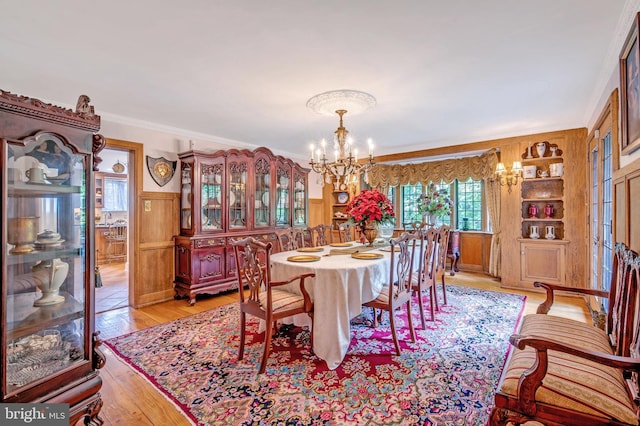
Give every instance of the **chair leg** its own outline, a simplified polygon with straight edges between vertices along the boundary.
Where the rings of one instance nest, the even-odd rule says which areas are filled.
[[[442,278],[442,282],[443,300],[444,300],[443,305],[445,305],[447,304],[447,300],[445,284],[445,278],[443,273]]]
[[[434,308],[435,303],[437,303],[437,293],[435,285],[430,287],[430,308],[431,322],[435,321]]]
[[[390,321],[392,336],[393,338],[396,351],[396,355],[399,356],[401,355],[401,352],[399,344],[395,326],[394,316],[395,316],[393,311],[389,312]]]
[[[422,329],[426,329],[426,323],[424,313],[424,307],[423,298],[424,296],[421,291],[418,291],[418,301],[420,313],[422,328]]]
[[[264,346],[262,358],[259,373],[260,374],[264,373],[266,366],[267,360],[269,355],[271,342],[272,332],[274,324],[270,323],[265,329]]]
[[[239,361],[243,359],[244,351],[245,339],[245,335],[246,329],[245,331],[246,323],[246,314],[243,312],[241,312],[240,317],[240,341],[239,346],[238,359]]]
[[[416,339],[414,325],[413,327],[413,322],[411,312],[411,300],[409,299],[406,304],[408,320],[410,330],[411,342],[415,342]]]
[[[310,333],[310,339],[311,353],[315,353],[314,350],[313,346],[314,340],[314,332],[313,315],[309,314],[310,318],[311,318]]]

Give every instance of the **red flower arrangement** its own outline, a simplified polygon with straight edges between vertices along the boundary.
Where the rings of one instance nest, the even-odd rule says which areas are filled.
[[[346,207],[346,212],[352,222],[362,226],[368,221],[374,221],[378,223],[389,222],[395,215],[391,201],[383,194],[377,190],[363,190],[360,194],[353,199]]]

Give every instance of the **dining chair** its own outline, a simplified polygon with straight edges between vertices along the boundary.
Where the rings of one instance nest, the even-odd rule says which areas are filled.
[[[264,346],[259,372],[259,374],[264,373],[270,351],[272,334],[278,320],[297,314],[306,313],[313,319],[313,305],[305,286],[305,280],[316,275],[311,273],[291,277],[285,281],[272,281],[270,259],[272,246],[271,242],[264,243],[251,237],[231,242],[234,248],[237,270],[240,307],[240,343],[238,355],[238,361],[243,360],[246,330],[246,315],[249,314],[257,317],[265,321]],[[277,288],[297,281],[299,284],[300,294]],[[313,347],[313,327],[311,327],[311,347]],[[247,286],[247,291],[242,290]]]
[[[298,237],[294,232],[294,228],[288,228],[284,229],[280,229],[275,231],[276,236],[278,240],[280,251],[288,251],[295,250],[299,248]]]
[[[436,297],[436,287],[435,283],[436,273],[436,263],[438,259],[436,252],[437,243],[439,235],[439,231],[432,227],[418,231],[417,235],[421,242],[418,253],[418,268],[412,277],[412,289],[418,296],[418,301],[420,312],[422,328],[426,329],[424,305],[424,296],[426,291],[429,290],[429,297],[431,321],[435,320],[434,308]]]
[[[406,232],[415,232],[420,231],[424,229],[426,229],[430,226],[425,222],[414,221],[412,222],[405,222],[401,225],[403,225],[403,230]]]
[[[345,222],[339,225],[338,230],[340,242],[350,242],[354,241],[355,224],[349,222]]]
[[[443,294],[443,304],[447,305],[446,288],[445,280],[448,245],[450,234],[450,226],[442,225],[439,229],[439,234],[437,248],[437,258],[435,278],[436,284],[438,280],[440,280]],[[437,290],[434,289],[436,310],[438,307]],[[438,286],[434,286],[434,288]]]
[[[373,308],[374,318],[373,326],[377,328],[378,322],[377,310],[385,311],[389,312],[390,324],[397,356],[401,355],[401,351],[397,336],[394,314],[396,310],[401,309],[403,305],[406,306],[407,315],[410,331],[411,341],[415,343],[415,331],[413,326],[411,310],[413,261],[416,239],[414,235],[407,233],[403,233],[399,238],[389,240],[391,247],[389,280],[384,287],[376,299],[362,305]]]
[[[332,226],[323,224],[320,224],[314,227],[309,227],[308,229],[312,236],[313,246],[322,246],[327,245],[331,242],[333,242],[332,230]]]

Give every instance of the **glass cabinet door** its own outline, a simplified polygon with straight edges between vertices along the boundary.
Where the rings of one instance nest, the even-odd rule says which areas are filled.
[[[287,227],[291,225],[290,215],[290,207],[291,203],[290,198],[290,168],[287,168],[278,166],[276,176],[276,227]]]
[[[270,163],[264,158],[260,158],[255,162],[254,176],[255,180],[254,191],[254,226],[257,228],[270,226],[271,222],[270,195],[271,179],[272,179]]]
[[[303,175],[294,171],[294,184],[293,209],[294,215],[293,220],[294,226],[307,226],[307,206],[306,183],[306,177]]]
[[[224,169],[222,164],[216,164],[212,165],[206,164],[201,165],[201,205],[202,207],[201,220],[202,231],[223,230],[222,217],[223,179]]]
[[[229,229],[242,229],[247,227],[247,188],[248,160],[232,160],[229,164],[229,197],[228,201],[229,205],[229,223]]]
[[[193,212],[193,192],[192,188],[193,176],[193,165],[189,163],[184,162],[182,163],[181,182],[181,217],[180,228],[185,229],[192,230]]]
[[[3,226],[6,240],[2,251],[3,269],[3,287],[7,300],[4,311],[2,343],[7,353],[2,366],[3,392],[5,396],[18,393],[40,380],[89,360],[89,347],[90,337],[84,322],[85,311],[89,310],[89,298],[86,294],[85,279],[88,270],[87,239],[87,180],[90,155],[77,154],[56,134],[41,132],[18,143],[5,143],[3,160],[8,174],[6,181],[6,215]]]

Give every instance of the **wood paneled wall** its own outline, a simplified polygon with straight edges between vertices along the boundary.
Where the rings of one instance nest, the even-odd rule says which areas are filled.
[[[640,252],[640,158],[626,166],[614,172],[614,191],[615,225],[614,233],[615,241],[624,242],[632,249]]]

